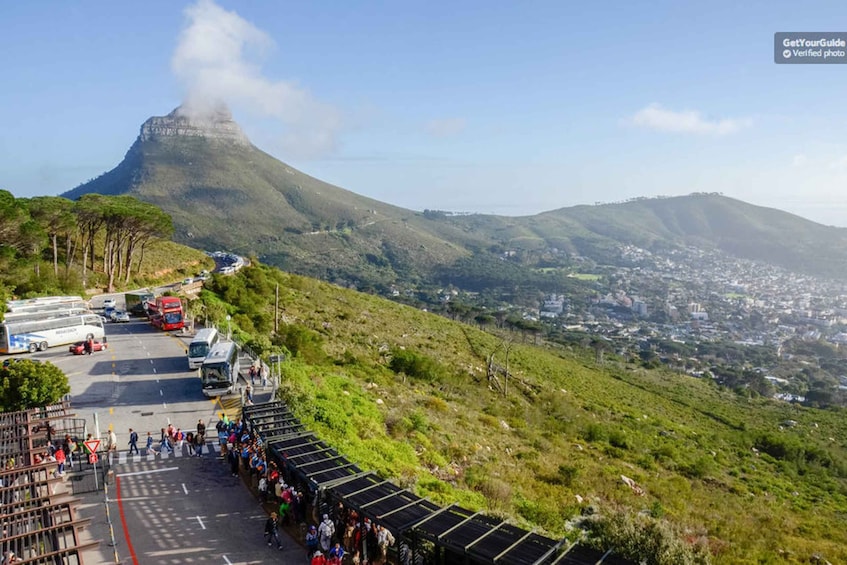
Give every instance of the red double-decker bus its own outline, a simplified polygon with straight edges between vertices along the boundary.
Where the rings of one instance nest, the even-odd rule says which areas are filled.
[[[176,330],[184,327],[184,316],[183,307],[181,301],[178,297],[161,296],[156,299],[154,311],[151,317],[151,325],[165,331]]]

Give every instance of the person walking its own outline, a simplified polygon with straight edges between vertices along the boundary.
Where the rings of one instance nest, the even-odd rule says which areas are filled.
[[[278,525],[278,517],[276,512],[272,512],[265,524],[265,537],[268,546],[272,546],[272,542],[275,542],[279,550],[283,550],[283,545],[279,537]]]
[[[196,428],[196,432],[197,434],[205,436],[206,432],[206,427],[202,419],[199,419]]]
[[[155,453],[153,449],[153,445],[154,441],[151,432],[147,431],[146,448],[146,454],[149,455],[152,453]]]
[[[129,444],[129,454],[140,454],[137,444],[138,440],[138,434],[131,427],[129,430],[130,435]]]
[[[196,454],[197,458],[202,456],[203,449],[205,442],[205,435],[199,432],[194,437]]]
[[[227,456],[227,460],[230,466],[231,475],[234,477],[238,475],[239,467],[239,460],[240,458],[237,452],[233,449],[228,451]]]
[[[172,453],[173,449],[170,443],[171,440],[167,433],[165,428],[161,428],[161,432],[160,447],[159,451],[159,455],[161,455],[165,452]]]

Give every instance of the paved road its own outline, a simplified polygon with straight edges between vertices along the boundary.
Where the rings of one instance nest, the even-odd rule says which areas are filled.
[[[213,430],[222,410],[235,417],[239,404],[236,396],[213,401],[202,396],[197,372],[188,370],[186,352],[187,339],[155,330],[144,319],[135,318],[129,323],[109,324],[107,328],[108,350],[87,356],[73,356],[63,346],[35,354],[36,358],[53,362],[67,374],[71,383],[71,406],[77,416],[88,419],[89,430],[94,430],[94,413],[98,416],[100,436],[105,439],[110,428],[115,430],[121,450],[116,456],[113,468],[117,481],[109,487],[107,504],[103,491],[84,495],[81,516],[92,518],[90,537],[105,541],[98,549],[85,553],[85,564],[115,563],[115,551],[120,563],[152,564],[214,563],[224,565],[262,563],[283,558],[285,563],[307,563],[304,552],[294,541],[281,534],[287,549],[281,552],[266,546],[262,534],[266,513],[240,477],[230,477],[227,467],[214,450],[203,458],[187,457],[187,452],[164,457],[128,456],[126,452],[130,426],[139,432],[141,446],[148,430],[157,438],[159,429],[171,423],[184,429],[193,429],[200,418]],[[108,545],[109,529],[106,514],[107,505],[111,515],[116,544],[114,548]]]

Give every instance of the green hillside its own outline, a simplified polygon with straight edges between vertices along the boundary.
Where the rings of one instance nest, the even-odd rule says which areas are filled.
[[[509,517],[523,526],[574,539],[578,534],[566,525],[590,510],[607,519],[598,543],[653,555],[652,563],[682,563],[680,555],[707,551],[714,563],[808,562],[815,553],[832,562],[847,562],[847,427],[842,410],[815,410],[764,399],[741,397],[708,381],[662,371],[648,371],[612,358],[599,365],[586,350],[531,345],[532,336],[464,325],[382,299],[256,265],[233,277],[214,277],[201,296],[207,313],[219,320],[228,313],[254,348],[268,353],[286,350],[290,360],[279,366],[283,376],[281,393],[301,419],[354,461],[441,503],[456,501],[465,506]],[[274,317],[272,294],[279,283],[281,331],[269,339]],[[661,538],[665,549],[650,544]]]
[[[158,206],[173,217],[176,241],[201,249],[224,249],[261,258],[264,262],[295,272],[349,285],[383,288],[397,282],[452,282],[444,273],[458,270],[470,256],[500,257],[504,252],[521,252],[521,265],[533,267],[543,258],[563,265],[574,253],[604,263],[615,261],[620,244],[632,244],[651,249],[690,245],[720,249],[728,253],[818,275],[840,276],[847,264],[847,230],[824,226],[778,210],[751,205],[715,194],[697,194],[672,198],[637,199],[623,203],[565,208],[526,217],[463,215],[429,211],[415,212],[367,198],[308,176],[252,146],[225,110],[215,123],[195,123],[176,110],[167,116],[152,118],[141,127],[141,134],[118,167],[64,194],[73,200],[87,193],[128,194]]]

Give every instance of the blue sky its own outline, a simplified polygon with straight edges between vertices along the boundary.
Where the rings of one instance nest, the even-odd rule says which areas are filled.
[[[719,192],[753,203],[783,209],[826,224],[847,226],[846,65],[774,65],[773,34],[778,31],[836,31],[834,22],[847,22],[847,4],[840,2],[609,2],[589,4],[574,2],[239,2],[227,1],[118,3],[93,1],[6,3],[0,21],[0,124],[0,186],[19,196],[60,193],[117,165],[148,116],[166,114],[190,95],[223,97],[254,144],[307,173],[359,193],[405,207],[520,215],[579,204],[702,191]]]

